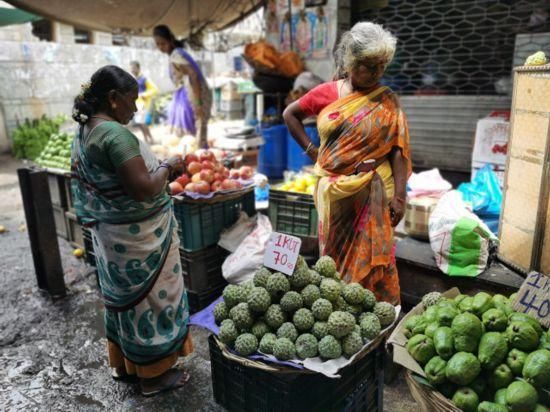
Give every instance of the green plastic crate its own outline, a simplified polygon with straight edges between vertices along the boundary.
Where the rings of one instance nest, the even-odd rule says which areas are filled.
[[[269,199],[269,216],[274,231],[285,233],[301,237],[317,237],[318,233],[318,215],[314,203],[313,196],[305,194],[295,193],[277,190],[270,190]]]
[[[233,195],[227,196],[227,201],[220,197],[220,200],[211,201],[190,200],[186,198],[175,198],[174,205],[174,213],[179,225],[178,232],[181,243],[180,247],[184,250],[190,252],[199,250],[214,245],[219,241],[221,232],[225,229],[233,225],[238,219],[241,210],[245,212],[251,217],[255,212],[255,200],[253,187],[238,195]]]

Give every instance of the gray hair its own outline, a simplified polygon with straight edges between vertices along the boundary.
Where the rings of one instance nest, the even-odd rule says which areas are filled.
[[[351,30],[344,33],[335,52],[335,57],[337,69],[337,76],[341,77],[360,60],[367,58],[384,58],[389,65],[395,53],[397,39],[390,32],[384,29],[381,25],[370,22],[361,22],[354,25]]]

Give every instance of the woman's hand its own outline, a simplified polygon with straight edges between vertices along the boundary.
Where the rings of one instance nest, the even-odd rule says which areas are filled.
[[[181,155],[175,155],[166,160],[167,163],[171,166],[173,171],[176,173],[182,173],[185,169],[185,165],[183,159]]]
[[[313,162],[314,163],[316,163],[318,158],[319,149],[316,147],[314,147],[310,149],[308,153],[307,153],[310,158]]]
[[[392,227],[396,227],[404,216],[405,212],[405,206],[406,204],[404,199],[396,196],[394,196],[390,202],[389,206],[390,208],[390,215]]]

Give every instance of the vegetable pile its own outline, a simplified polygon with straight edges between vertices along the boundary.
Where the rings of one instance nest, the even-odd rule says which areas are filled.
[[[53,118],[49,118],[45,116],[39,119],[30,120],[26,119],[24,123],[16,128],[12,134],[13,150],[14,156],[18,159],[22,159],[35,160],[41,153],[52,136],[58,132],[61,125],[66,119],[63,115]]]

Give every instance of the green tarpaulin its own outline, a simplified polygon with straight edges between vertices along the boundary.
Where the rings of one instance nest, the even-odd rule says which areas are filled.
[[[21,24],[41,19],[41,17],[24,11],[19,9],[13,8],[8,8],[0,7],[0,27],[5,26],[17,24]]]

